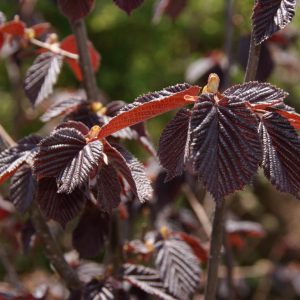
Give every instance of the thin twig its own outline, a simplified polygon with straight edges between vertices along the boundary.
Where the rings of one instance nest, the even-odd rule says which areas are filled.
[[[245,77],[244,82],[252,81],[256,79],[256,76],[259,62],[261,47],[261,45],[256,45],[255,42],[254,38],[254,34],[253,32],[251,33],[250,46],[248,60]]]
[[[98,99],[99,95],[94,72],[88,49],[88,38],[84,21],[85,20],[81,19],[72,24],[74,34],[76,38],[79,55],[79,60],[81,68],[83,75],[83,80],[88,99],[90,101],[94,101]]]
[[[210,251],[208,265],[208,271],[206,287],[205,294],[205,300],[215,300],[216,296],[217,287],[218,281],[218,270],[221,253],[221,249],[223,240],[224,220],[225,210],[225,199],[221,199],[223,200],[216,204],[213,223],[212,236],[210,246]]]
[[[188,185],[184,185],[182,189],[187,198],[188,201],[199,221],[203,227],[203,228],[208,240],[210,240],[211,236],[212,226],[211,228],[211,223],[203,207],[192,191],[190,187]]]
[[[45,221],[44,217],[41,213],[38,206],[34,202],[31,213],[31,218],[35,228],[37,232],[42,239],[45,245],[47,258],[48,257],[55,269],[65,282],[67,286],[70,290],[76,290],[80,288],[82,284],[77,274],[68,264],[64,258],[63,254],[59,248],[50,231]]]
[[[78,60],[79,58],[79,56],[78,55],[64,50],[60,48],[59,48],[58,44],[55,43],[53,44],[46,43],[33,38],[34,39],[30,39],[30,42],[34,45],[35,45],[44,49],[46,49],[56,54],[59,54],[67,58]]]
[[[231,68],[233,57],[233,53],[232,49],[233,43],[233,34],[234,30],[233,17],[233,8],[234,0],[225,0],[226,10],[226,20],[225,29],[226,27],[225,34],[224,51],[227,59],[226,66],[224,72],[223,84],[225,88],[227,88],[230,82],[230,76]]]

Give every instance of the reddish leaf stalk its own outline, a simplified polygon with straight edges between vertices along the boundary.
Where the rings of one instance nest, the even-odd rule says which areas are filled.
[[[255,43],[254,34],[252,31],[251,35],[250,46],[248,60],[245,77],[244,82],[253,81],[255,80],[257,72],[259,62],[261,47],[261,45],[256,45]]]
[[[205,300],[216,300],[216,294],[218,282],[218,270],[221,253],[221,248],[223,240],[223,236],[225,212],[225,199],[222,199],[222,201],[216,205],[215,210],[213,224],[212,235],[210,245],[210,249],[208,265],[208,271],[206,287],[205,294]]]
[[[76,290],[80,288],[82,284],[78,277],[76,273],[68,264],[65,260],[63,255],[56,242],[51,234],[49,229],[45,221],[44,217],[41,213],[37,205],[34,204],[31,213],[31,218],[35,228],[37,232],[40,236],[44,242],[46,248],[46,252],[47,256],[53,265],[55,269],[65,282],[67,286],[70,290]]]
[[[84,85],[87,95],[88,101],[96,101],[98,98],[98,90],[96,80],[91,61],[88,50],[88,40],[86,28],[83,18],[71,24],[76,38],[79,56],[79,60],[81,69],[83,74],[83,79]]]

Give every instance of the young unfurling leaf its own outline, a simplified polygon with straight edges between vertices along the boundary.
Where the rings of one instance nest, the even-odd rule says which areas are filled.
[[[50,52],[46,52],[39,55],[35,60],[32,65],[27,72],[24,82],[24,86],[25,92],[31,103],[35,106],[39,104],[49,96],[53,91],[53,87],[57,80],[61,70],[63,59],[61,55]]]
[[[225,196],[243,187],[250,182],[257,169],[261,159],[261,147],[257,130],[258,124],[257,120],[254,114],[245,106],[245,102],[236,97],[224,98],[218,99],[218,95],[210,94],[202,94],[194,107],[191,120],[191,139],[190,148],[194,170],[198,173],[201,180],[217,201],[221,201]]]
[[[285,27],[290,23],[295,14],[296,0],[257,0],[253,11],[252,20],[253,31],[256,44],[261,44],[264,40],[268,39],[271,35]]]
[[[60,48],[64,50],[74,54],[78,54],[77,44],[76,39],[74,35],[71,35],[67,37],[60,43]],[[95,72],[99,69],[101,57],[97,50],[96,50],[93,45],[89,40],[87,43],[87,49],[89,53],[94,72]],[[78,80],[81,81],[83,80],[81,69],[78,61],[74,59],[69,58],[65,58],[71,69]]]
[[[197,86],[191,86],[188,84],[178,84],[178,85],[169,87],[157,92],[147,94],[138,98],[132,103],[123,108],[116,117],[112,118],[110,122],[105,125],[100,132],[98,138],[104,138],[126,127],[134,125],[146,120],[174,109],[180,108],[185,105],[189,104],[194,102],[185,98],[185,96],[196,96],[200,92],[200,88]]]

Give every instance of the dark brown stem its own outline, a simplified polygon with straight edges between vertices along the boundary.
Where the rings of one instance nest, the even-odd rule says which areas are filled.
[[[94,72],[88,49],[88,38],[86,29],[85,24],[83,19],[81,19],[72,24],[73,30],[76,38],[79,55],[79,60],[81,68],[83,75],[83,79],[84,85],[87,95],[88,101],[95,101],[98,99],[99,95]]]
[[[233,8],[234,0],[227,0],[225,1],[226,11],[226,20],[225,29],[226,27],[225,36],[224,50],[227,60],[226,66],[224,72],[223,84],[225,88],[227,88],[230,82],[230,74],[232,62],[233,50],[232,52],[233,34],[234,29],[233,22]]]
[[[249,53],[247,67],[244,82],[252,81],[256,79],[256,76],[259,62],[261,47],[261,45],[257,45],[255,44],[254,35],[252,31],[251,37]]]
[[[228,242],[226,234],[225,236],[224,234],[223,243],[225,251],[224,258],[224,262],[226,266],[226,273],[227,271],[226,278],[228,290],[228,299],[235,299],[235,295],[234,276],[234,261],[233,256],[232,249]]]
[[[32,221],[36,230],[38,234],[42,239],[45,245],[47,258],[48,257],[55,269],[65,282],[67,286],[70,290],[76,290],[80,288],[82,284],[78,277],[77,273],[70,267],[64,258],[63,254],[58,246],[51,233],[47,225],[44,217],[41,213],[37,205],[33,204],[31,215]]]
[[[218,282],[218,270],[221,253],[221,248],[223,240],[224,214],[225,216],[225,202],[224,198],[221,202],[216,205],[215,210],[213,224],[211,241],[210,246],[210,251],[208,265],[208,271],[206,287],[205,294],[205,300],[216,300],[216,294]]]

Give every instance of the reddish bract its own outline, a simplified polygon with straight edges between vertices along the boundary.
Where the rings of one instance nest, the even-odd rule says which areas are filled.
[[[70,35],[63,40],[60,45],[60,48],[66,51],[76,54],[78,54],[76,39],[74,35]],[[99,69],[101,57],[100,55],[94,47],[92,43],[89,41],[87,45],[87,47],[89,51],[90,57],[94,72],[95,72]],[[73,60],[75,59],[66,58],[67,63],[68,63],[77,79],[82,82],[83,78],[80,66],[78,62],[79,61]]]

